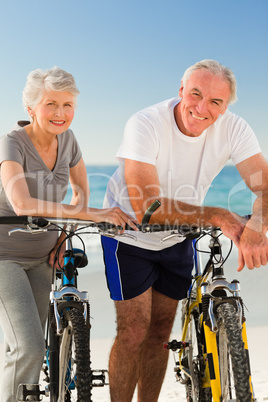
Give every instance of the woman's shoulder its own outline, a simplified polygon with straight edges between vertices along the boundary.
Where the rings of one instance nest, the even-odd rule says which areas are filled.
[[[62,133],[59,137],[64,145],[66,146],[70,145],[69,146],[75,142],[77,142],[76,138],[72,130],[70,129],[68,129]]]
[[[4,135],[0,139],[0,162],[7,160],[13,160],[22,164],[24,152],[28,149],[29,145],[27,141],[27,136],[26,132],[23,127],[22,127],[17,124],[10,132]]]
[[[61,153],[62,161],[67,156],[69,161],[70,167],[72,167],[81,159],[82,153],[77,140],[72,130],[68,129],[58,137],[60,142],[60,148],[62,152]]]
[[[12,143],[16,142],[20,142],[23,140],[24,143],[25,139],[25,133],[24,126],[21,126],[17,123],[9,132],[3,135],[0,139],[1,142],[12,142]]]
[[[61,134],[60,135],[61,137],[66,138],[70,137],[74,137],[74,135],[73,131],[69,128]]]

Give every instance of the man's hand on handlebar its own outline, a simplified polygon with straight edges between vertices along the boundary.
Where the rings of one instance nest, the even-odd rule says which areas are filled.
[[[228,215],[220,222],[220,227],[223,234],[234,242],[234,243],[239,249],[240,240],[246,224],[248,220],[234,213],[229,213],[228,211]]]
[[[245,265],[250,269],[258,268],[262,265],[266,265],[268,261],[268,240],[265,234],[260,228],[252,226],[251,221],[233,213],[231,213],[228,218],[223,220],[220,226],[224,235],[234,241],[238,249],[238,271],[242,271]]]
[[[249,223],[244,229],[240,239],[239,249],[238,270],[239,272],[243,269],[245,265],[250,269],[258,268],[264,266],[268,263],[268,240],[266,235],[261,229],[257,230],[257,228],[253,228],[249,221]]]

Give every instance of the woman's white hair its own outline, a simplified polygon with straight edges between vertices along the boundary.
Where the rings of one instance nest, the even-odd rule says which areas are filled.
[[[24,106],[26,110],[29,108],[33,110],[39,103],[43,97],[44,91],[49,90],[67,92],[73,95],[76,104],[77,96],[79,95],[79,91],[76,85],[74,78],[71,74],[60,68],[56,66],[52,68],[47,70],[37,69],[29,73],[23,93],[22,100]]]
[[[213,74],[217,76],[220,76],[229,83],[230,91],[230,96],[228,102],[228,104],[234,103],[237,99],[237,87],[236,80],[234,74],[230,68],[224,66],[216,60],[207,59],[196,63],[188,68],[183,74],[182,81],[184,88],[190,77],[193,72],[199,69],[206,69]]]

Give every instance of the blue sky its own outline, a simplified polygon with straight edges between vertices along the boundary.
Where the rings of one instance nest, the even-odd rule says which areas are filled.
[[[216,59],[234,70],[238,84],[238,102],[229,109],[245,118],[253,128],[260,142],[264,155],[268,159],[268,141],[267,126],[268,104],[267,90],[268,84],[268,53],[267,49],[268,29],[268,0],[227,0],[223,1],[199,0],[105,0],[101,1],[83,0],[26,0],[10,0],[0,3],[0,49],[1,53],[0,74],[1,79],[0,116],[0,135],[5,134],[18,120],[27,118],[21,102],[21,95],[28,73],[37,68],[49,68],[56,65],[72,73],[81,92],[78,99],[78,107],[71,127],[79,141],[86,164],[115,164],[115,155],[122,138],[124,126],[130,115],[142,108],[177,95],[182,74],[189,65],[206,58]]]

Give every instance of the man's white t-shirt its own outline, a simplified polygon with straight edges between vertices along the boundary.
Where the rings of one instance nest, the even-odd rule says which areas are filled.
[[[124,137],[116,156],[119,161],[119,167],[109,181],[103,207],[111,207],[118,206],[133,216],[135,215],[128,197],[127,186],[124,177],[124,159],[129,159],[147,163],[156,166],[160,185],[160,197],[165,197],[194,205],[201,205],[213,180],[225,165],[228,160],[232,160],[235,165],[261,151],[258,142],[252,129],[243,119],[227,110],[224,115],[220,115],[216,122],[207,129],[198,137],[190,137],[185,135],[179,130],[174,117],[174,107],[179,102],[179,98],[172,98],[135,113],[128,121],[125,128]],[[175,238],[162,243],[163,233],[149,234],[135,233],[136,241],[126,237],[117,237],[120,241],[147,249],[158,250],[169,247],[183,239]]]

